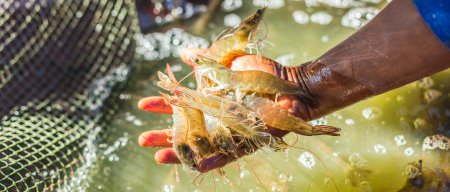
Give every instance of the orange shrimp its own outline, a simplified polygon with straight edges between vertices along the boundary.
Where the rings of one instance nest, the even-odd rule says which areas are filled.
[[[312,126],[301,119],[291,114],[286,110],[279,107],[277,103],[266,98],[255,96],[248,96],[243,101],[244,105],[251,109],[255,110],[259,118],[265,123],[270,126],[278,129],[297,133],[298,134],[309,136],[316,135],[324,135],[339,136],[340,129],[331,126],[323,125]]]
[[[312,97],[304,90],[293,82],[287,81],[265,72],[256,70],[244,71],[233,71],[225,67],[210,59],[204,57],[193,59],[199,66],[196,70],[199,79],[206,77],[219,86],[206,88],[207,89],[215,92],[224,89],[238,90],[244,92],[251,92],[255,93],[280,95],[281,94],[294,94],[311,102]],[[208,87],[202,83],[200,88]]]
[[[247,46],[252,38],[253,34],[256,30],[259,24],[262,19],[264,14],[267,7],[262,7],[264,8],[259,9],[252,15],[247,18],[235,28],[235,30],[231,33],[226,35],[212,44],[208,50],[204,55],[205,56],[212,59],[225,66],[230,67],[232,60],[236,57],[247,54],[243,51]]]

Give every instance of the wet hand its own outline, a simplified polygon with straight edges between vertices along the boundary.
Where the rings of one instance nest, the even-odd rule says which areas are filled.
[[[165,129],[163,130],[153,130],[142,133],[139,138],[139,145],[146,147],[164,147],[155,153],[155,161],[162,164],[175,164],[180,163],[172,146],[171,139],[171,129]],[[272,60],[264,57],[253,55],[244,55],[233,59],[231,65],[231,69],[239,71],[252,70],[258,70],[273,74],[281,78],[292,81],[297,82],[299,81],[295,79],[296,76],[288,73],[283,66]],[[140,100],[138,106],[140,109],[151,112],[167,114],[172,114],[172,107],[162,97],[156,96],[151,96]],[[296,96],[281,96],[278,100],[279,105],[298,117],[309,120],[309,116],[305,113],[305,104]],[[218,155],[203,159],[199,164],[199,171],[204,172],[225,166],[228,163],[237,160],[235,156]],[[180,53],[181,59],[187,64],[193,67],[195,65],[191,60],[191,58],[203,53],[207,50],[204,49],[183,49]],[[281,137],[288,133],[287,132],[272,128],[268,128],[272,135]],[[237,152],[242,156],[247,155],[244,151]]]

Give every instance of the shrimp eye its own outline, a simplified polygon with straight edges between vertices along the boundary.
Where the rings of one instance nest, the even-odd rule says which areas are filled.
[[[192,57],[191,60],[192,61],[196,63],[198,63],[200,60],[197,58]]]
[[[191,154],[191,150],[189,146],[187,145],[182,145],[182,147],[181,148],[184,154]]]
[[[258,9],[257,12],[257,14],[262,14],[263,12],[263,10],[262,9]]]

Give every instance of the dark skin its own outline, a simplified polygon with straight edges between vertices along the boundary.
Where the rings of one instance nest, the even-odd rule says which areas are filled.
[[[311,94],[314,98],[314,102],[306,102],[295,96],[281,96],[278,104],[293,114],[305,120],[311,120],[317,118],[353,104],[364,99],[375,96],[446,69],[450,68],[450,51],[437,38],[428,27],[419,14],[411,0],[394,0],[368,24],[344,41],[315,60],[296,67],[284,67],[270,59],[253,55],[247,55],[235,58],[232,63],[231,70],[259,70],[267,72],[279,77],[296,83]],[[152,130],[141,134],[139,141],[140,145],[152,147],[165,147],[156,152],[155,157],[156,162],[166,164],[180,163],[168,140],[170,136],[170,130]],[[139,103],[139,108],[147,111],[170,114],[172,109],[161,97],[149,97],[142,99]],[[207,157],[200,162],[199,171],[204,172],[221,167],[237,159],[233,156],[221,156]],[[187,64],[192,65],[189,58],[205,51],[198,49],[186,49],[182,51],[181,57]],[[285,136],[285,132],[274,129],[269,129],[272,134],[278,136]]]

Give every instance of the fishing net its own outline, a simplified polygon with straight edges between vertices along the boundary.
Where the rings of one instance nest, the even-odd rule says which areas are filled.
[[[118,107],[113,98],[127,78],[135,52],[133,37],[137,29],[134,3],[128,0],[111,1],[103,0],[65,0],[1,0],[0,5],[0,154],[0,191],[46,191],[59,189],[70,183],[70,178],[90,157],[83,154],[89,145],[102,137],[101,131]]]

